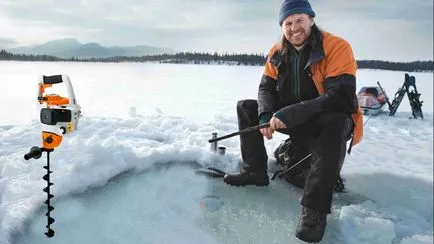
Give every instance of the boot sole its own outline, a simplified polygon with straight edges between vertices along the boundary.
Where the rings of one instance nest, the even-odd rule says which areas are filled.
[[[317,238],[319,239],[311,239],[305,238],[305,236],[300,235],[296,233],[296,237],[301,240],[305,242],[312,243],[318,243],[323,239],[321,238],[322,239]]]
[[[318,243],[322,240],[307,240],[300,238],[297,236],[298,239],[308,243]]]

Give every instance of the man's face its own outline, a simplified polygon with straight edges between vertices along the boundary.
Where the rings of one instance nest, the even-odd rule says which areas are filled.
[[[285,19],[282,24],[282,30],[285,37],[294,47],[298,47],[302,46],[311,33],[311,28],[313,24],[313,18],[306,14],[292,14]]]

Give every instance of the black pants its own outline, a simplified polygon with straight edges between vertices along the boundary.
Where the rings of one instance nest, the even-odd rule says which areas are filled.
[[[351,132],[353,124],[351,116],[347,114],[336,112],[325,112],[299,126],[278,131],[289,135],[296,140],[301,140],[308,143],[308,149],[312,154],[310,161],[310,169],[305,183],[304,192],[301,204],[319,212],[326,213],[330,213],[333,192],[337,177],[344,160],[346,148],[346,142]],[[268,158],[264,143],[263,135],[258,131],[247,133],[240,136],[241,148],[244,170],[249,171],[266,171]],[[243,100],[238,102],[237,107],[238,122],[240,130],[259,124],[258,113],[258,105],[256,100]]]

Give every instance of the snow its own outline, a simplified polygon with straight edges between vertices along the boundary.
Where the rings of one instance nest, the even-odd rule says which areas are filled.
[[[4,82],[1,96],[0,137],[0,244],[27,243],[299,243],[294,236],[301,192],[281,181],[273,181],[269,187],[228,187],[218,179],[210,179],[193,173],[192,167],[212,165],[228,171],[235,171],[239,166],[239,141],[237,137],[218,142],[227,148],[223,157],[211,153],[208,141],[214,131],[220,136],[237,131],[236,101],[255,97],[263,68],[246,66],[155,64],[131,63],[86,63],[0,62],[0,79]],[[396,244],[433,243],[433,77],[432,73],[409,73],[415,76],[418,90],[422,93],[424,120],[413,120],[406,96],[394,117],[383,114],[372,116],[366,124],[364,140],[347,157],[342,172],[347,188],[355,194],[336,195],[323,243],[392,243]],[[46,183],[42,179],[46,157],[25,161],[23,156],[33,146],[40,146],[41,128],[36,107],[36,86],[39,75],[67,74],[70,78],[83,114],[77,131],[64,137],[62,144],[51,155],[53,204],[55,208],[52,214],[56,221],[52,226],[56,233],[55,238],[47,239],[44,234],[46,221],[44,203],[46,196],[42,191]],[[375,85],[378,80],[391,98],[402,85],[405,72],[370,70],[359,70],[357,77],[358,87]],[[269,156],[269,174],[274,172],[273,150],[285,137],[276,133],[274,140],[265,141]],[[62,89],[52,88],[54,93],[63,93]]]

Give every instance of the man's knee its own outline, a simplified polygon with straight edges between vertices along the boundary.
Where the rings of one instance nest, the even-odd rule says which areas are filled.
[[[256,100],[248,99],[246,100],[244,100],[238,101],[237,106],[237,113],[239,118],[245,118],[249,120],[250,121],[259,119],[258,118],[258,105]]]
[[[252,99],[247,99],[245,100],[241,100],[237,102],[237,111],[255,110],[257,113],[258,106],[257,101]]]

